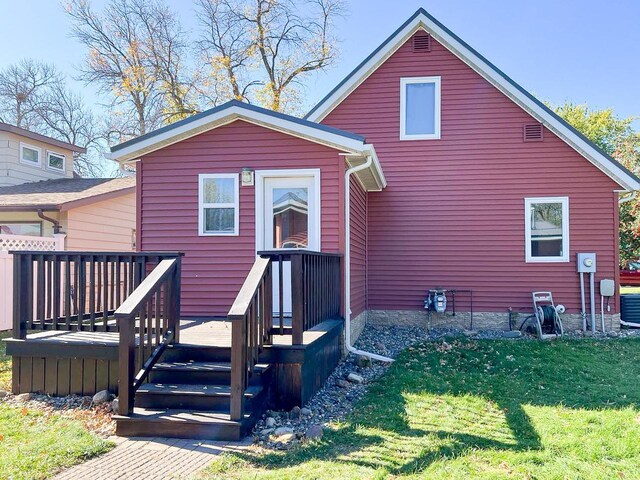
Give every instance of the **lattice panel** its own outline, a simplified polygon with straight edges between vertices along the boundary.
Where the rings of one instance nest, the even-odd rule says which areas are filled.
[[[0,251],[56,251],[56,243],[55,239],[43,237],[36,237],[12,235],[0,235]]]

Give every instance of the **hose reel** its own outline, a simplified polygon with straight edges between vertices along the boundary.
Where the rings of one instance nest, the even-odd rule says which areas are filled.
[[[539,338],[543,339],[555,337],[563,335],[563,325],[559,313],[563,313],[565,309],[563,305],[555,306],[551,292],[533,292],[532,294],[537,333]]]

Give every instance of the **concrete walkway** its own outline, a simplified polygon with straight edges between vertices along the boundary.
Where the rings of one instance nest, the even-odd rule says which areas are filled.
[[[145,438],[135,437],[129,438],[115,437],[111,439],[118,445],[114,449],[103,455],[68,469],[55,476],[53,480],[130,480],[189,479],[214,460],[216,456],[225,451],[238,451],[243,449],[251,443],[250,436],[246,441],[238,443],[161,438]]]

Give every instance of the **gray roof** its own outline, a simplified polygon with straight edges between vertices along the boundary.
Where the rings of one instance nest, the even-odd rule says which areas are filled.
[[[0,122],[0,130],[22,136],[33,140],[38,141],[79,153],[86,153],[86,148],[82,147],[47,136],[22,128],[6,123]]]
[[[96,202],[102,197],[107,195],[128,193],[135,190],[135,177],[126,177],[122,178],[73,178],[49,180],[27,183],[14,186],[0,187],[0,209],[5,210],[24,210],[30,208],[34,209],[38,208],[58,210],[63,206],[72,202],[95,199]]]

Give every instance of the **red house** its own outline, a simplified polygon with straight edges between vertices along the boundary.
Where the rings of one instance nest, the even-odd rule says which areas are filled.
[[[135,166],[137,174],[137,253],[80,252],[16,253],[13,338],[7,342],[7,353],[13,356],[13,392],[90,393],[106,388],[119,393],[117,434],[237,439],[250,429],[266,408],[288,408],[305,403],[324,382],[342,355],[342,331],[348,349],[366,322],[426,323],[425,299],[430,289],[447,289],[448,308],[432,320],[443,326],[507,329],[511,320],[532,314],[532,291],[548,291],[567,309],[562,318],[567,329],[582,326],[582,313],[596,314],[596,308],[582,307],[579,269],[595,270],[592,280],[618,279],[618,205],[621,193],[640,190],[640,180],[600,150],[427,13],[420,9],[302,119],[233,101],[112,148],[114,160]],[[618,296],[605,312],[606,329],[619,327]],[[590,263],[577,262],[577,254],[596,254]]]
[[[304,248],[344,254],[348,260],[345,314],[359,330],[364,321],[424,322],[426,291],[435,287],[473,291],[474,324],[482,328],[508,328],[509,312],[531,312],[531,291],[549,290],[567,309],[564,321],[578,320],[581,307],[576,252],[596,252],[597,278],[617,279],[618,202],[620,193],[639,189],[639,179],[599,149],[425,11],[420,9],[352,72],[302,120],[233,101],[113,148],[115,160],[136,163],[139,189],[138,244],[142,250],[178,250],[184,252],[182,314],[197,316],[225,316],[254,260],[256,251],[280,248]],[[445,316],[434,321],[468,328],[469,294],[458,293],[457,317]],[[611,328],[617,326],[617,298],[606,318]],[[243,172],[255,175],[253,183],[240,182]]]

